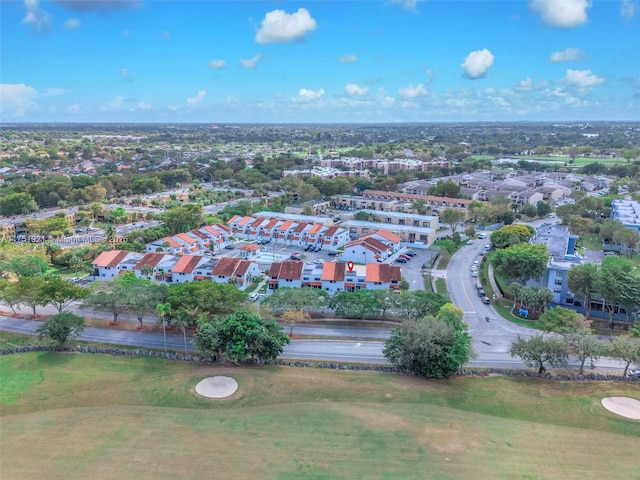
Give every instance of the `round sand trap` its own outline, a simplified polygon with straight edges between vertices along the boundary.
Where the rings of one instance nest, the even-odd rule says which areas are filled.
[[[640,400],[627,397],[610,397],[602,399],[602,405],[608,410],[621,416],[632,419],[640,420]]]
[[[224,376],[216,376],[212,377],[209,377],[202,380],[196,385],[195,390],[198,395],[209,398],[219,399],[228,397],[234,394],[238,388],[238,383],[233,378]]]

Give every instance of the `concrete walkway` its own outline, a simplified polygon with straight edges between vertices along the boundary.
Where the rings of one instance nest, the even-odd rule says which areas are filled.
[[[489,264],[488,271],[488,279],[491,286],[497,298],[503,298],[503,296],[500,291],[498,287],[494,277],[493,266],[490,262]]]

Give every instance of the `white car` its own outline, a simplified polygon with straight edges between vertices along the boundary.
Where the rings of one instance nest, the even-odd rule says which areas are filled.
[[[633,369],[628,372],[629,377],[631,377],[640,378],[640,369]]]
[[[252,301],[256,301],[258,299],[259,295],[259,294],[254,292],[249,295],[249,299]]]
[[[318,259],[313,262],[316,264],[323,264],[324,262],[324,260],[322,259]]]

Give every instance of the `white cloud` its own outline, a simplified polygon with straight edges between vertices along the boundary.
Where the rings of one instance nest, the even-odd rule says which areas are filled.
[[[321,88],[315,91],[313,90],[303,88],[298,91],[298,97],[294,98],[294,101],[298,101],[307,102],[321,99],[324,96],[325,92],[323,88]]]
[[[417,13],[417,0],[391,0],[388,2],[392,5],[400,5],[400,6],[403,11],[407,11],[415,13]]]
[[[29,25],[34,33],[47,33],[50,29],[51,15],[39,7],[39,0],[25,0],[24,5],[27,11],[25,16],[22,20],[22,23]]]
[[[527,76],[524,80],[520,81],[516,87],[516,89],[525,91],[532,90],[533,88],[533,82],[531,78]]]
[[[64,29],[67,30],[74,30],[78,29],[82,27],[82,24],[80,20],[76,18],[71,18],[67,20],[66,20],[64,24]]]
[[[167,31],[162,31],[160,34],[160,38],[164,40],[170,40],[171,38],[171,33]]]
[[[347,94],[351,95],[360,96],[367,95],[368,93],[368,88],[366,87],[360,87],[359,85],[355,84],[349,84],[345,86],[345,90]]]
[[[139,102],[138,107],[141,110],[147,110],[151,109],[151,104],[146,102]]]
[[[72,114],[77,114],[81,113],[81,109],[80,105],[76,103],[72,105],[67,108],[67,113]]]
[[[124,30],[121,35],[122,35],[123,38],[128,38],[130,37],[132,32],[131,31],[131,30],[126,29],[128,30]]]
[[[0,84],[0,113],[14,117],[25,117],[27,110],[34,108],[36,105],[34,100],[38,93],[36,89],[28,85],[22,84]]]
[[[187,98],[186,103],[191,106],[194,106],[199,104],[202,102],[206,95],[206,90],[202,89],[204,90],[199,90],[196,96],[195,97]]]
[[[129,71],[128,68],[121,68],[119,71],[119,73],[124,79],[128,81],[132,81],[133,80]]]
[[[215,69],[221,69],[226,67],[226,61],[222,59],[217,59],[219,60],[211,60],[208,64],[210,68]]]
[[[569,28],[573,28],[585,23],[588,21],[587,9],[591,7],[591,0],[532,0],[530,3],[530,8],[541,16],[544,23],[552,27]]]
[[[103,111],[117,111],[122,110],[122,109],[124,105],[124,97],[120,96],[116,96],[111,100],[101,107],[102,112]]]
[[[556,62],[577,61],[585,59],[586,57],[585,53],[581,49],[573,48],[568,48],[562,51],[553,52],[550,57],[550,62]]]
[[[493,65],[495,57],[489,49],[483,49],[481,50],[473,51],[468,54],[461,66],[464,71],[466,76],[471,79],[478,79],[483,77],[488,69]]]
[[[256,32],[255,41],[260,44],[279,43],[285,43],[303,39],[307,32],[317,29],[317,23],[311,16],[308,10],[304,8],[299,8],[297,12],[289,14],[282,10],[274,10],[267,13],[261,23],[261,28]]]
[[[566,82],[570,85],[574,85],[580,88],[587,88],[596,86],[604,83],[605,79],[594,74],[593,74],[591,70],[574,70],[568,69],[566,76]]]
[[[246,69],[252,69],[250,70],[256,69],[257,66],[261,58],[261,53],[259,53],[250,59],[246,59],[240,58],[239,61],[242,67]]]
[[[357,61],[357,56],[352,54],[349,54],[339,57],[338,61],[342,63],[356,63]]]
[[[625,19],[631,19],[635,17],[635,14],[638,9],[638,3],[635,3],[631,0],[623,0],[620,11],[621,17]]]
[[[426,96],[428,93],[426,89],[423,85],[424,84],[420,84],[416,86],[410,85],[399,89],[399,96],[406,99],[413,99],[422,96]]]

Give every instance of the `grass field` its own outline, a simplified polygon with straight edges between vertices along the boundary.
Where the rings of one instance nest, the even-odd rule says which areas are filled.
[[[541,380],[513,380],[502,377],[475,378],[467,377],[436,382],[403,375],[280,367],[246,368],[216,367],[152,359],[70,354],[33,353],[1,357],[0,477],[8,479],[166,479],[300,479],[541,479],[640,478],[637,455],[640,444],[640,422],[627,420],[606,411],[599,402],[605,396],[627,395],[640,398],[638,385],[607,383],[548,383]],[[192,391],[199,379],[214,374],[232,375],[241,387],[233,398],[216,402],[197,398]]]

